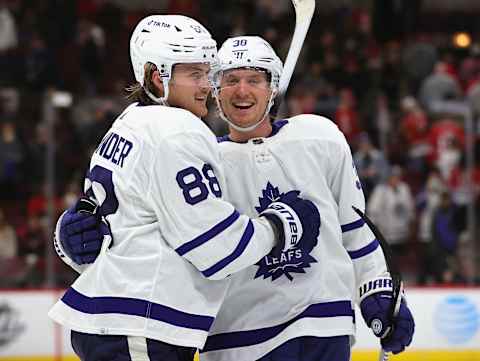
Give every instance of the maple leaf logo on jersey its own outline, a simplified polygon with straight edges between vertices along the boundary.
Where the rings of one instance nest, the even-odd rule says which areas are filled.
[[[265,279],[271,277],[273,281],[283,276],[293,282],[293,274],[298,273],[306,273],[305,268],[309,268],[311,263],[315,263],[318,261],[313,257],[310,254],[316,244],[316,241],[314,246],[307,248],[303,248],[298,246],[281,253],[280,257],[266,256],[255,265],[259,267],[254,278],[258,278],[262,276]],[[273,202],[285,193],[280,192],[278,187],[273,186],[270,182],[267,182],[267,186],[262,192],[262,197],[259,197],[259,206],[255,207],[256,211],[260,213],[268,207]]]

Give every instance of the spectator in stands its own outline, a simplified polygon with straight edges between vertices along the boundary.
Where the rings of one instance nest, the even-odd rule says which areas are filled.
[[[428,139],[430,146],[429,162],[432,166],[436,165],[439,158],[442,153],[447,150],[447,149],[453,140],[462,150],[465,145],[465,133],[463,125],[458,120],[445,118],[446,119],[439,119],[433,123],[429,130]]]
[[[391,139],[393,126],[392,121],[392,115],[389,108],[388,99],[384,94],[379,94],[377,97],[375,107],[375,113],[373,123],[373,127],[369,128],[369,134],[375,134],[377,137],[380,150],[384,155],[387,154],[389,140]]]
[[[47,237],[44,220],[43,218],[37,215],[32,215],[28,217],[27,223],[19,227],[17,231],[19,242],[18,254],[23,260],[25,264],[25,274],[23,282],[27,285],[32,286],[39,286],[43,280],[44,273],[40,271],[40,267],[45,266],[45,257],[46,245],[51,246],[49,241],[50,235]]]
[[[459,166],[461,158],[464,150],[460,148],[460,144],[456,138],[452,136],[452,137],[446,139],[446,144],[443,150],[439,153],[436,161],[436,165],[445,181],[451,179],[452,171]]]
[[[466,94],[468,102],[472,108],[474,118],[478,119],[480,115],[480,79],[477,77],[475,81],[471,85],[468,89]]]
[[[359,136],[358,145],[358,149],[354,154],[354,160],[360,180],[362,184],[363,191],[366,199],[368,199],[374,188],[380,183],[384,182],[387,178],[389,170],[389,165],[383,154],[378,149],[374,147],[367,133],[363,133]]]
[[[448,65],[443,62],[438,62],[435,66],[434,72],[431,74],[422,82],[419,95],[422,105],[426,107],[429,111],[433,110],[433,107],[436,101],[441,101],[459,99],[462,94],[460,86],[456,79],[448,72]]]
[[[102,137],[111,126],[115,118],[116,118],[115,107],[111,102],[106,102],[96,105],[93,109],[89,111],[91,120],[80,125],[78,129],[78,133],[83,147],[90,155],[98,145]]]
[[[5,218],[4,212],[0,208],[0,262],[3,262],[8,259],[11,259],[17,256],[18,244],[16,234],[14,228],[9,224]]]
[[[396,165],[391,168],[390,174],[386,182],[380,184],[375,187],[367,203],[367,209],[368,213],[374,222],[389,241],[396,264],[401,265],[400,261],[407,253],[408,243],[412,235],[412,227],[415,216],[415,207],[413,198],[408,184],[401,179],[403,170],[400,166]]]
[[[45,252],[45,246],[47,245],[45,227],[42,217],[36,214],[33,214],[28,217],[27,223],[25,225],[21,225],[18,230],[19,244],[19,256],[24,256],[34,255],[39,257],[43,257]]]
[[[402,71],[401,44],[395,41],[387,43],[384,50],[381,78],[381,85],[382,91],[386,94],[389,99],[398,99],[400,92],[400,87],[404,80]]]
[[[45,161],[47,154],[49,138],[48,137],[48,130],[45,122],[36,122],[34,129],[34,133],[27,142],[28,153],[27,162],[29,165],[27,182],[30,188],[38,187],[45,180]]]
[[[405,47],[403,54],[403,59],[404,67],[408,82],[408,91],[414,94],[417,94],[422,82],[433,70],[438,58],[437,49],[428,35],[424,34],[418,34],[413,42]]]
[[[469,206],[467,205],[474,201],[478,210],[478,203],[480,192],[480,171],[479,158],[476,158],[477,162],[473,165],[473,169],[469,170],[467,166],[466,158],[464,153],[457,167],[454,168],[451,173],[451,177],[447,181],[448,187],[452,194],[453,200],[458,206]]]
[[[0,123],[0,197],[3,199],[14,199],[16,196],[16,190],[22,180],[22,163],[25,157],[24,148],[17,136],[15,124],[12,122]]]
[[[105,35],[103,29],[99,26],[87,20],[84,20],[79,23],[77,36],[80,53],[81,76],[79,80],[83,83],[83,90],[86,95],[90,96],[94,96],[97,92],[98,79],[100,78],[103,72],[103,63],[105,43]]]
[[[434,168],[430,170],[425,188],[417,195],[417,207],[419,214],[418,232],[419,248],[418,256],[419,268],[417,278],[417,282],[422,285],[432,282],[437,276],[432,267],[436,261],[435,246],[433,240],[433,228],[432,224],[434,215],[440,203],[442,194],[447,190],[446,186],[438,169]]]
[[[7,6],[7,2],[4,0],[0,0],[0,69],[2,69],[0,73],[0,83],[5,83],[13,81],[12,77],[12,73],[7,70],[12,69],[12,59],[13,61],[12,51],[18,46],[18,39],[16,23],[15,19]]]
[[[480,44],[473,44],[470,49],[469,55],[462,60],[460,64],[459,71],[459,79],[461,82],[463,90],[469,92],[473,85],[477,85],[479,80],[480,74]]]
[[[9,224],[5,217],[4,211],[0,208],[0,287],[6,287],[8,288],[21,286],[25,277],[27,272],[27,268],[22,258],[17,257],[19,248],[17,236],[13,226]]]
[[[292,95],[288,102],[288,113],[292,116],[300,114],[307,114],[316,112],[317,102],[318,100],[316,88],[316,84],[315,84],[308,80],[304,79],[298,84],[293,88]],[[284,116],[285,114],[279,115]]]
[[[339,102],[337,110],[334,119],[339,128],[344,134],[347,140],[351,147],[355,146],[356,139],[361,132],[361,128],[359,116],[356,106],[356,100],[355,96],[353,92],[350,88],[345,88],[340,90],[339,95]]]
[[[17,33],[16,22],[14,18],[7,5],[7,1],[3,0],[0,0],[0,54],[6,52],[15,48],[18,44]]]
[[[441,195],[440,203],[433,216],[432,225],[432,231],[434,251],[433,263],[432,267],[436,282],[451,283],[462,282],[459,272],[459,266],[456,253],[457,252],[459,237],[463,223],[459,209],[453,201],[449,192],[444,190]]]
[[[7,87],[5,88],[0,88],[0,113],[5,117],[10,118],[14,118],[18,114],[20,102],[20,92],[18,88],[12,87]]]
[[[25,83],[31,91],[44,91],[47,87],[55,85],[58,83],[58,72],[54,63],[54,58],[52,52],[48,49],[44,38],[37,32],[32,34],[27,45],[26,52],[24,58],[24,66],[23,75],[25,78]]]
[[[402,115],[400,119],[400,124],[399,131],[405,154],[407,171],[411,174],[412,186],[416,189],[421,189],[426,179],[428,170],[428,158],[432,151],[432,147],[429,141],[429,120],[426,113],[414,97],[410,96],[406,96],[401,100],[400,105]]]

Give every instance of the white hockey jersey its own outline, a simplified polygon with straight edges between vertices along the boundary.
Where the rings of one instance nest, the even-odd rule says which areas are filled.
[[[227,199],[238,209],[251,216],[258,214],[280,194],[293,190],[301,191],[300,196],[312,200],[319,209],[321,220],[320,232],[316,246],[312,249],[297,248],[284,252],[280,258],[265,257],[255,265],[232,276],[231,285],[200,357],[202,361],[250,361],[258,359],[289,339],[304,336],[315,336],[324,337],[355,334],[353,309],[356,296],[356,285],[386,273],[386,266],[382,251],[372,232],[352,209],[352,205],[365,210],[364,197],[347,142],[334,123],[323,117],[312,115],[303,115],[276,122],[271,137],[252,139],[244,144],[235,143],[228,140],[221,142],[222,158],[228,185]]]
[[[274,246],[273,231],[267,221],[248,218],[222,199],[225,182],[218,145],[213,133],[193,114],[177,108],[132,104],[119,116],[94,153],[85,182],[85,193],[99,202],[101,214],[106,216],[112,228],[113,243],[109,249],[106,243],[96,261],[85,270],[50,311],[49,316],[69,329],[89,333],[140,336],[178,345],[202,348],[215,316],[223,300],[229,281],[226,276],[256,262]]]

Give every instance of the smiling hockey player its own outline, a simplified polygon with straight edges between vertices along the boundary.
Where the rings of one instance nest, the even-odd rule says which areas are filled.
[[[203,348],[207,335],[225,295],[229,282],[225,277],[255,263],[275,247],[274,255],[302,244],[307,246],[316,242],[319,226],[318,209],[310,202],[290,193],[280,198],[255,219],[240,214],[233,206],[222,199],[225,184],[218,146],[214,135],[199,118],[207,113],[206,100],[210,91],[209,72],[217,63],[216,43],[205,28],[193,19],[177,15],[159,15],[145,18],[138,24],[131,37],[130,52],[137,84],[132,90],[138,101],[126,108],[106,134],[92,157],[85,183],[85,192],[88,198],[80,200],[75,208],[66,212],[58,222],[63,227],[55,244],[57,252],[68,263],[89,263],[97,254],[102,240],[94,238],[109,231],[105,228],[80,235],[74,233],[103,216],[111,225],[113,245],[106,240],[96,261],[85,270],[48,314],[55,320],[71,330],[72,346],[82,361],[119,360],[150,360],[191,361],[197,348]],[[94,217],[86,211],[95,207]]]

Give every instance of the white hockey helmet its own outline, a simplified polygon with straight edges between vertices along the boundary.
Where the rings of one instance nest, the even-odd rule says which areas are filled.
[[[230,126],[239,131],[247,132],[256,128],[268,114],[273,104],[274,99],[278,92],[280,77],[283,70],[283,66],[282,62],[268,42],[259,36],[238,36],[226,40],[218,51],[218,56],[220,64],[214,71],[214,93],[217,103],[220,115]],[[270,81],[271,95],[263,116],[256,124],[246,127],[241,127],[231,122],[224,114],[219,100],[220,84],[222,75],[226,71],[239,68],[248,68],[264,70],[270,75]]]
[[[165,104],[168,97],[168,84],[171,78],[173,65],[180,63],[209,63],[213,69],[218,63],[216,43],[207,29],[194,19],[180,15],[152,15],[141,20],[133,31],[130,41],[130,56],[136,80],[142,85],[150,98],[157,103]],[[145,65],[148,62],[155,64],[160,74],[164,87],[164,96],[160,98],[153,95],[144,85]]]

